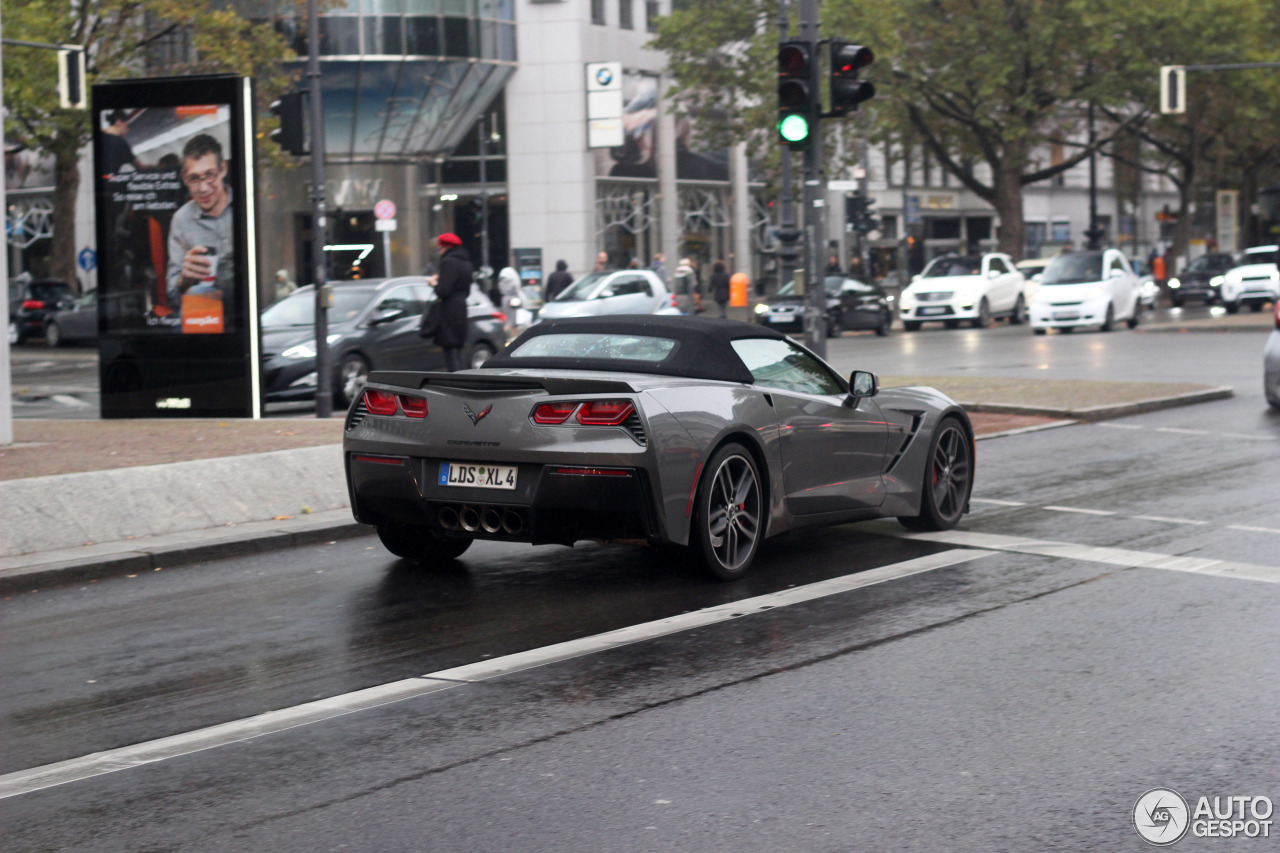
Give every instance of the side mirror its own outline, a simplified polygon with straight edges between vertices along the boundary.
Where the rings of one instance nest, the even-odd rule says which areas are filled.
[[[400,308],[388,308],[377,311],[370,321],[370,325],[379,325],[399,319],[406,316],[406,312]]]
[[[1109,278],[1121,278],[1125,277],[1125,271],[1118,269],[1112,269],[1109,274]]]
[[[987,277],[990,279],[994,279],[998,278],[1001,274],[998,270],[993,269],[988,271]]]
[[[867,371],[855,370],[849,377],[849,392],[845,404],[855,409],[860,400],[867,397],[873,397],[878,393],[879,387],[878,379],[875,374]]]
[[[601,291],[597,298],[604,299],[612,298],[615,294],[613,290],[609,289],[604,289],[606,290]]]

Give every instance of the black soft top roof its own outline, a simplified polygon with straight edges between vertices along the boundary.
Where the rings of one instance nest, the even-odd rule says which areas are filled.
[[[485,368],[533,369],[568,369],[652,374],[702,379],[752,383],[754,379],[732,347],[731,341],[746,338],[786,339],[784,335],[772,329],[739,321],[681,316],[639,315],[553,319],[544,321],[523,332],[502,351],[485,362]],[[661,362],[615,359],[543,357],[511,357],[511,353],[533,338],[557,333],[642,335],[676,340],[679,345]]]

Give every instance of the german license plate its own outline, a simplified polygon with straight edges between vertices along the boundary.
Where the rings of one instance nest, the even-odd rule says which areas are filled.
[[[789,322],[795,319],[795,315],[787,313],[772,313],[768,318],[770,322],[778,323],[779,322]]]
[[[1063,321],[1078,320],[1080,316],[1078,312],[1053,312],[1053,319],[1056,321]]]
[[[457,486],[464,487],[514,490],[516,486],[518,468],[513,466],[471,463],[441,462],[438,481],[440,486]]]
[[[927,316],[944,314],[949,312],[949,308],[946,306],[939,306],[935,307],[922,307],[919,312],[921,316]]]

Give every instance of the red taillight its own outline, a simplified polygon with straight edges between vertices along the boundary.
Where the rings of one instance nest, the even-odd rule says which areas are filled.
[[[491,314],[492,318],[500,322],[505,326],[507,322],[508,318],[506,314],[501,312],[495,312]]]
[[[540,405],[535,409],[533,418],[536,423],[543,424],[562,424],[571,416],[578,405],[576,402],[560,402],[558,403],[545,403]]]
[[[369,412],[374,415],[391,416],[396,413],[398,406],[396,394],[388,392],[369,389],[364,392],[364,403]]]
[[[670,307],[678,307],[677,297],[675,294],[671,294],[670,299]]]
[[[627,477],[631,476],[631,471],[623,469],[611,469],[576,467],[558,467],[553,470],[557,474],[565,475],[588,476],[620,476]]]
[[[1275,305],[1275,324],[1277,329],[1280,329],[1280,299],[1277,299]]]
[[[412,418],[425,418],[428,413],[427,401],[425,398],[406,395],[399,395],[398,399],[400,407],[406,416]]]
[[[609,401],[593,401],[583,404],[577,415],[578,423],[585,425],[605,425],[614,426],[622,424],[635,408],[629,400],[611,400]]]
[[[22,310],[39,310],[45,308],[45,303],[40,300],[27,300],[22,303]]]

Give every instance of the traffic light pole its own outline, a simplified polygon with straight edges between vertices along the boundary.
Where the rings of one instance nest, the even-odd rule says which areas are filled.
[[[778,283],[779,288],[791,280],[795,273],[796,243],[801,233],[796,228],[792,187],[792,160],[790,147],[783,146],[781,150],[781,219],[778,233],[779,237],[777,249]],[[786,0],[779,0],[779,23],[780,40],[785,41],[789,35],[789,25]]]
[[[805,345],[822,358],[826,356],[826,311],[824,281],[825,276],[824,255],[826,240],[825,196],[823,177],[823,149],[821,132],[815,132],[813,143],[804,150],[804,211],[805,253],[804,258],[806,293],[804,319]],[[819,92],[820,80],[818,71],[817,52],[819,37],[818,0],[800,0],[799,38],[810,44],[812,92]]]
[[[319,33],[316,0],[308,0],[308,80],[311,126],[311,144],[312,258],[314,273],[315,301],[315,341],[317,376],[316,395],[316,418],[330,418],[333,412],[333,395],[331,361],[328,344],[328,268],[325,248],[328,242],[324,172],[325,156],[320,73],[318,57]]]

